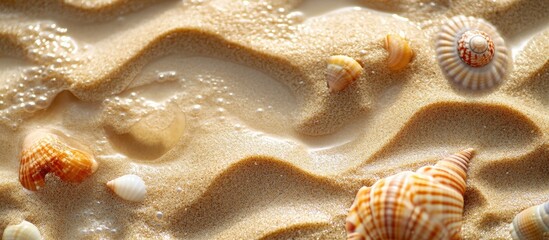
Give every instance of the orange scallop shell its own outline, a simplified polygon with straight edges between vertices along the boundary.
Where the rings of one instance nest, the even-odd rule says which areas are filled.
[[[56,175],[63,181],[77,183],[81,182],[95,172],[97,168],[97,163],[90,152],[86,148],[85,146],[77,142],[73,139],[53,130],[45,130],[43,129],[32,132],[25,138],[21,155],[19,174],[19,179],[24,188],[35,191],[45,185],[45,176],[50,172]]]
[[[461,225],[463,209],[463,196],[466,186],[465,180],[469,162],[473,154],[474,149],[467,149],[443,159],[433,166],[422,167],[415,172],[407,171],[379,180],[370,187],[363,187],[359,190],[346,220],[346,227],[348,239],[356,240],[361,239],[402,240],[409,239],[460,239]]]

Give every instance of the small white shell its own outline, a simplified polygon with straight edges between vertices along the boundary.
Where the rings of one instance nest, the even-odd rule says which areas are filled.
[[[342,55],[334,55],[336,56],[331,56],[328,60],[327,72],[326,77],[327,81],[327,85],[330,91],[331,92],[335,92],[340,91],[344,89],[353,82],[362,74],[363,70],[362,66],[354,59],[350,57]]]
[[[123,199],[136,202],[144,200],[146,193],[146,187],[144,182],[138,175],[129,174],[117,178],[106,183],[106,185],[112,190],[120,197]]]
[[[549,202],[547,202],[542,204],[530,207],[526,209],[521,212],[515,217],[510,225],[510,230],[512,238],[516,240],[545,239],[549,238]]]
[[[38,240],[42,239],[41,235],[37,227],[35,226],[31,223],[26,221],[22,221],[20,224],[7,226],[3,233],[2,239],[5,240]]]
[[[501,83],[505,77],[509,63],[509,51],[506,46],[503,39],[498,33],[496,28],[484,20],[471,17],[457,16],[448,20],[441,28],[436,40],[436,51],[438,63],[446,77],[451,81],[464,88],[475,90],[481,90],[493,87]]]

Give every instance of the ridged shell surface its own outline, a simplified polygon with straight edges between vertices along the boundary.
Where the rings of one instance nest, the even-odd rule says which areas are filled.
[[[521,212],[515,217],[510,225],[510,230],[512,238],[516,240],[528,240],[549,239],[549,202],[547,202],[542,204],[531,207]]]
[[[35,226],[31,223],[26,221],[22,221],[20,224],[7,226],[4,231],[2,237],[3,240],[38,240],[42,239],[41,235],[37,227]]]
[[[503,39],[494,26],[482,19],[462,16],[457,16],[448,20],[441,28],[436,40],[436,54],[439,65],[445,75],[450,81],[459,86],[467,89],[476,90],[482,90],[494,87],[501,83],[504,79],[510,64],[509,51],[505,44]]]
[[[413,57],[413,51],[408,41],[404,38],[398,35],[388,34],[385,39],[385,48],[388,52],[388,61],[387,59],[388,68],[395,71],[405,68],[412,59]]]
[[[326,76],[327,80],[327,85],[330,91],[331,92],[335,92],[340,91],[344,89],[353,82],[362,74],[363,70],[362,66],[354,59],[350,57],[341,55],[334,55],[336,56],[331,56],[328,60],[327,72]]]
[[[74,139],[63,135],[60,131],[45,129],[40,129],[32,132],[26,136],[23,145],[21,156],[19,174],[19,179],[21,183],[26,189],[34,191],[37,190],[45,185],[45,176],[50,172],[56,175],[63,181],[77,183],[81,182],[95,172],[97,168],[97,163],[90,152],[85,146]]]
[[[123,199],[136,202],[143,201],[145,197],[146,193],[146,186],[143,180],[138,175],[129,174],[117,178],[108,182],[107,185],[114,193]]]
[[[463,210],[463,196],[466,186],[466,177],[469,162],[473,155],[473,149],[467,149],[440,160],[436,165],[423,167],[414,172],[407,171],[379,180],[370,187],[361,187],[350,209],[346,222],[347,237],[354,240],[363,239],[382,240],[461,239],[461,225]]]

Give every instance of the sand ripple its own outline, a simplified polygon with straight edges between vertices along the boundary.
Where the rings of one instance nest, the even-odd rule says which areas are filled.
[[[205,191],[200,197],[189,204],[175,210],[172,229],[180,229],[175,235],[180,237],[201,238],[215,237],[216,238],[252,238],[274,234],[278,229],[307,227],[312,224],[316,225],[339,224],[332,221],[335,216],[340,216],[346,213],[338,208],[348,204],[347,191],[324,178],[315,177],[289,164],[273,159],[262,157],[251,157],[240,161],[231,166],[215,177]],[[255,235],[242,235],[239,230],[246,225]],[[215,225],[204,225],[214,221]]]
[[[529,206],[547,201],[549,169],[549,59],[547,55],[549,44],[549,31],[537,34],[519,55],[506,82],[493,92],[475,94],[455,89],[442,75],[436,64],[432,47],[432,34],[440,19],[458,14],[468,14],[488,18],[507,35],[519,34],[518,25],[532,26],[543,10],[532,1],[503,1],[482,3],[435,1],[435,5],[413,8],[418,1],[396,1],[389,6],[374,2],[361,3],[363,8],[346,9],[311,18],[292,12],[301,1],[249,1],[245,5],[226,0],[204,1],[133,1],[117,0],[88,5],[66,1],[39,1],[32,7],[11,1],[0,3],[0,8],[14,12],[0,17],[0,54],[23,61],[8,71],[17,73],[4,79],[7,92],[22,83],[29,65],[39,69],[41,83],[56,78],[43,110],[38,109],[11,111],[10,118],[2,119],[0,150],[3,154],[0,163],[0,229],[23,218],[35,223],[48,239],[85,238],[249,239],[344,238],[344,217],[358,188],[394,173],[430,164],[446,154],[467,147],[477,148],[478,154],[471,164],[467,188],[463,235],[467,240],[483,234],[506,239],[506,227],[516,213]],[[66,184],[50,176],[44,191],[32,193],[23,190],[17,181],[19,143],[27,131],[38,126],[56,127],[89,143],[101,165],[97,173],[80,185]],[[110,136],[109,126],[130,126],[151,108],[168,104],[185,113],[187,127],[179,140],[149,156],[139,156],[138,149],[120,151],[121,140]],[[326,57],[344,53],[364,63],[365,74],[342,93],[329,94],[325,81]],[[385,65],[384,36],[397,30],[410,39],[417,56],[402,72],[390,72]],[[104,182],[126,173],[140,174],[148,185],[148,196],[142,204],[124,202],[105,189]],[[30,42],[26,30],[43,22],[57,31],[54,35],[36,33]],[[105,110],[122,102],[127,112]],[[52,21],[44,21],[45,14],[38,11],[47,5]],[[23,101],[6,93],[0,100]],[[408,20],[387,13],[409,16]],[[365,7],[385,11],[375,12]]]

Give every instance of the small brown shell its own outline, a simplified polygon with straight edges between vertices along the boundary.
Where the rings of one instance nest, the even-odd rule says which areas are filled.
[[[394,71],[397,71],[405,68],[412,59],[414,55],[413,51],[408,41],[404,38],[398,35],[388,34],[385,39],[385,48],[389,54],[387,62],[388,68]]]
[[[45,185],[45,176],[51,172],[64,181],[77,183],[81,182],[95,172],[97,168],[97,163],[88,149],[82,144],[58,131],[47,129],[41,129],[34,131],[27,135],[23,143],[23,149],[21,155],[19,174],[19,179],[21,183],[26,189],[34,191]]]
[[[331,92],[335,92],[340,91],[344,89],[353,82],[362,74],[363,70],[362,66],[354,59],[350,57],[341,55],[334,55],[336,56],[331,56],[328,60],[327,72],[326,76],[327,80],[327,85],[330,91]]]

